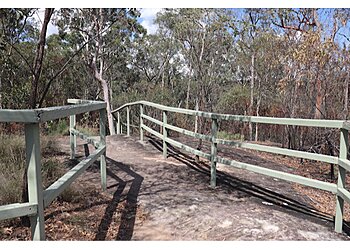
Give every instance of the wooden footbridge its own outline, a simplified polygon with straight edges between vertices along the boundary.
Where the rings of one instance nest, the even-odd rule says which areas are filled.
[[[210,162],[210,186],[215,188],[217,177],[217,167],[218,163],[237,169],[245,170],[282,180],[296,183],[330,192],[335,195],[336,211],[334,222],[335,231],[339,233],[343,232],[344,202],[350,203],[350,193],[345,186],[346,171],[350,171],[350,162],[347,158],[349,145],[348,140],[348,132],[350,125],[347,121],[335,120],[322,120],[247,116],[220,114],[170,107],[144,101],[125,104],[112,112],[116,120],[118,135],[122,130],[121,118],[126,110],[126,134],[130,136],[130,110],[136,108],[139,112],[139,129],[141,142],[145,140],[145,133],[152,135],[160,140],[164,159],[169,155],[169,149],[174,147],[203,158]],[[33,240],[45,240],[44,219],[44,209],[85,170],[99,158],[102,190],[106,190],[106,146],[106,116],[106,103],[93,101],[69,99],[68,103],[74,104],[65,106],[30,110],[0,110],[0,122],[17,122],[25,124],[25,131],[28,181],[29,201],[25,203],[0,206],[0,220],[29,215],[30,219]],[[340,134],[340,156],[331,156],[250,143],[225,140],[217,138],[218,128],[218,121],[226,121],[247,122],[269,124],[331,128],[337,129]],[[39,127],[40,123],[65,117],[70,116],[70,138],[71,158],[75,158],[76,142],[77,137],[81,138],[94,146],[97,149],[45,190],[43,190],[41,178],[40,132]],[[329,183],[255,165],[227,159],[218,155],[218,143],[237,148],[251,149],[276,154],[318,161],[338,165],[338,184]],[[169,124],[167,116],[171,113],[177,113],[200,117],[211,120],[211,135],[197,133]],[[100,137],[99,141],[80,132],[76,129],[75,115],[91,111],[98,111],[100,115]],[[210,152],[203,152],[167,136],[170,130],[195,138],[210,142]],[[162,114],[162,120],[158,120],[146,113],[148,109],[158,109]],[[161,128],[159,132],[151,128],[150,123],[157,125]]]

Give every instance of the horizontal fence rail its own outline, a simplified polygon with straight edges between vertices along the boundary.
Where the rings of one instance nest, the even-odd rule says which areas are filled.
[[[101,185],[104,191],[106,188],[106,161],[105,157],[106,151],[105,128],[106,120],[106,102],[74,99],[68,99],[68,103],[75,104],[65,106],[45,108],[29,110],[0,110],[0,122],[20,122],[25,124],[25,131],[27,171],[27,177],[29,198],[29,202],[25,203],[18,203],[0,206],[0,220],[8,219],[25,216],[29,216],[31,225],[31,236],[33,240],[45,240],[44,213],[44,207],[46,207],[59,195],[85,170],[100,157]],[[79,137],[95,147],[96,151],[84,159],[45,190],[43,190],[41,175],[40,131],[39,130],[39,123],[66,117],[70,116],[70,137],[71,159],[75,158],[76,142],[76,137]],[[100,132],[99,141],[80,132],[75,128],[76,122],[76,115],[92,111],[98,111],[100,116]]]
[[[350,122],[341,120],[333,120],[311,119],[283,118],[272,117],[235,115],[227,114],[222,114],[199,111],[180,108],[171,107],[150,102],[146,101],[136,101],[138,102],[127,103],[116,109],[111,112],[115,113],[120,111],[127,107],[135,105],[142,105],[152,107],[164,111],[184,114],[202,117],[213,119],[233,121],[249,122],[266,124],[285,125],[306,126],[313,127],[336,128],[343,128],[349,130],[350,128]]]
[[[348,139],[348,131],[350,128],[350,122],[341,120],[331,120],[287,118],[263,117],[221,114],[171,107],[146,101],[139,101],[135,102],[127,103],[112,111],[114,117],[117,121],[117,133],[122,133],[121,124],[121,113],[125,108],[127,111],[127,131],[130,131],[130,110],[132,106],[140,106],[140,123],[139,127],[140,135],[140,140],[143,141],[145,131],[162,140],[163,140],[163,156],[167,157],[167,143],[195,155],[206,159],[211,162],[211,186],[216,186],[216,164],[220,163],[228,166],[246,170],[268,176],[331,192],[336,195],[336,205],[335,228],[335,232],[342,232],[343,221],[344,201],[350,203],[350,192],[346,189],[345,184],[346,171],[350,171],[350,162],[347,158],[347,154],[349,146]],[[218,121],[230,121],[249,122],[276,125],[286,125],[316,127],[339,129],[341,137],[340,144],[340,152],[339,157],[300,151],[246,142],[218,139],[216,137],[218,130]],[[338,183],[334,184],[280,171],[245,163],[227,159],[217,156],[217,145],[219,144],[259,151],[317,161],[338,165]],[[167,112],[178,113],[211,119],[212,123],[211,135],[207,135],[193,132],[167,123]],[[211,153],[206,153],[177,141],[168,137],[168,129],[198,139],[206,140],[211,143]],[[161,121],[144,113],[144,107],[151,107],[162,111],[163,115],[163,120]],[[161,128],[159,133],[145,124],[145,120],[157,125]]]

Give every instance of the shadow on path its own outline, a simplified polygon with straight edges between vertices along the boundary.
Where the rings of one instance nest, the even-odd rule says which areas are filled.
[[[117,235],[116,240],[130,240],[133,234],[136,216],[137,208],[137,198],[144,178],[140,175],[133,171],[129,166],[117,161],[107,157],[107,165],[110,168],[107,170],[107,174],[118,182],[118,187],[113,196],[111,201],[106,208],[105,213],[102,219],[98,228],[98,231],[95,237],[95,240],[103,240],[105,239],[113,218],[113,216],[122,197],[123,197],[122,193],[125,188],[127,183],[131,182],[130,187],[124,199],[126,202],[124,209],[122,210],[120,226]],[[125,172],[128,176],[134,178],[128,182],[121,179],[112,171],[116,171],[120,172],[121,171]],[[111,188],[116,185],[106,187]]]
[[[334,224],[334,216],[317,210],[312,207],[283,195],[262,187],[251,182],[240,179],[221,171],[217,170],[217,184],[225,186],[227,188],[240,191],[248,195],[276,205],[275,207],[271,207],[271,209],[277,209],[284,212],[289,211],[297,212],[293,215],[302,216],[302,218],[307,219],[319,224],[324,224],[325,221]],[[183,163],[190,168],[205,175],[210,176],[210,165],[203,162],[196,162],[194,158],[184,153],[168,144],[168,155]],[[162,152],[162,141],[151,136],[146,136],[149,138],[149,142],[158,150]],[[349,222],[343,221],[343,231],[348,235],[350,235],[350,227]]]
[[[133,234],[137,210],[137,198],[144,178],[132,170],[130,166],[113,160],[113,159],[106,157],[107,165],[107,176],[118,182],[117,183],[106,187],[109,189],[116,189],[111,200],[106,200],[81,206],[77,208],[65,211],[66,212],[77,212],[87,210],[94,206],[105,205],[107,204],[104,214],[99,224],[94,240],[105,240],[110,227],[119,204],[126,202],[122,209],[119,229],[115,240],[130,240]],[[99,162],[95,162],[87,171],[94,172],[99,171]],[[45,220],[52,218],[63,212],[60,210],[51,213],[45,216]],[[117,176],[124,176],[129,180],[124,180]],[[130,184],[130,187],[127,191],[127,188]]]

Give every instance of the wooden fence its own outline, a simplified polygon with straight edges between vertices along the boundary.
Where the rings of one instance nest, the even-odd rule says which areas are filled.
[[[346,171],[350,171],[350,162],[347,158],[349,145],[348,138],[348,131],[350,128],[350,122],[339,120],[326,120],[306,119],[262,117],[221,114],[198,111],[166,106],[146,101],[136,101],[138,102],[128,103],[112,111],[113,115],[117,121],[117,133],[121,133],[121,111],[126,108],[127,123],[126,121],[127,135],[130,135],[130,110],[132,106],[139,106],[140,110],[140,140],[144,141],[144,131],[145,131],[163,140],[163,156],[167,158],[167,143],[198,156],[202,157],[211,161],[211,178],[210,183],[212,187],[216,187],[216,165],[219,163],[241,169],[244,169],[261,174],[327,191],[335,194],[336,200],[335,231],[342,233],[344,205],[344,201],[350,203],[350,193],[345,187]],[[334,128],[339,129],[340,135],[340,152],[338,157],[276,147],[261,145],[245,142],[217,139],[218,125],[218,120],[249,122],[267,124]],[[258,166],[227,159],[217,156],[217,144],[231,145],[235,147],[249,149],[283,155],[324,162],[338,165],[338,180],[337,184],[320,181],[293,174],[287,173]],[[211,135],[206,135],[197,133],[168,124],[167,117],[168,112],[179,113],[211,119]],[[211,143],[211,150],[210,154],[195,149],[168,137],[168,130],[172,130],[188,136],[205,140]],[[162,121],[156,119],[145,114],[143,109],[146,106],[162,110]],[[147,120],[162,127],[162,132],[157,132],[144,124],[144,120]]]
[[[91,165],[100,157],[100,165],[102,189],[106,190],[106,161],[105,157],[106,151],[105,129],[106,119],[106,102],[93,101],[73,99],[69,99],[68,103],[76,104],[73,105],[27,110],[12,110],[6,109],[0,110],[0,122],[16,122],[25,124],[26,165],[27,169],[27,181],[28,185],[29,201],[25,203],[19,203],[0,206],[0,220],[24,216],[29,216],[31,225],[31,236],[33,240],[45,240],[44,213],[44,209],[85,170]],[[44,191],[43,188],[41,174],[41,161],[39,124],[45,122],[66,117],[70,115],[70,136],[71,158],[75,158],[76,140],[76,136],[78,136],[95,146],[96,151],[84,159],[55,182]],[[76,115],[91,111],[99,111],[100,119],[100,140],[99,142],[76,130],[75,127]]]

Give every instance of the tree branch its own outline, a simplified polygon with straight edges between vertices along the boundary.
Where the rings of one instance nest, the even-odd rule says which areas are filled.
[[[39,107],[42,107],[43,103],[48,92],[50,87],[55,79],[61,75],[66,69],[69,64],[75,56],[79,54],[80,51],[82,51],[82,49],[86,47],[86,45],[96,38],[97,36],[102,34],[107,30],[115,23],[119,20],[117,19],[115,19],[111,24],[99,33],[89,39],[73,54],[61,68],[61,69],[56,72],[56,73],[47,83],[41,98],[39,102]]]

